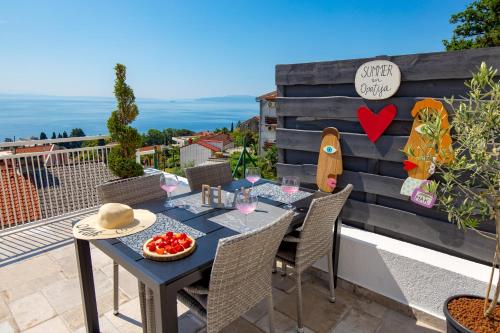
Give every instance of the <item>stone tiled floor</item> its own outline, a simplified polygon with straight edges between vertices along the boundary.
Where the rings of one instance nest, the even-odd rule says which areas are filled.
[[[42,332],[84,332],[82,311],[74,248],[71,244],[4,266],[0,268],[0,333],[21,332],[31,333]],[[327,301],[328,289],[324,281],[310,275],[306,275],[303,289],[306,332],[331,333],[390,333],[394,332],[425,333],[439,332],[439,330],[429,327],[384,306],[341,288],[337,288],[337,301],[334,305]],[[139,302],[137,296],[137,282],[129,273],[122,269],[120,276],[120,316],[112,315],[112,262],[106,255],[94,248],[92,253],[101,328],[102,332],[142,332],[140,320]],[[275,274],[273,278],[274,287],[275,317],[277,332],[295,332],[295,292],[292,279]],[[245,332],[268,332],[268,319],[265,304],[260,304],[225,329],[224,333]],[[182,304],[178,302],[180,332],[186,333],[203,331],[203,324]]]

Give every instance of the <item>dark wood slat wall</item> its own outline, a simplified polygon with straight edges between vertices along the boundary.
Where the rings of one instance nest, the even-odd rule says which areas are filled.
[[[448,221],[446,213],[433,209],[427,209],[412,203],[406,197],[398,194],[407,175],[401,164],[405,157],[401,150],[406,144],[413,120],[410,112],[416,102],[427,97],[439,99],[451,110],[444,98],[464,96],[467,92],[464,83],[484,60],[490,66],[500,69],[500,47],[483,49],[399,56],[385,56],[373,58],[276,66],[277,102],[278,127],[276,140],[279,151],[278,175],[298,175],[305,184],[315,184],[317,161],[322,129],[330,126],[337,127],[341,133],[344,173],[339,179],[339,188],[351,183],[355,188],[343,212],[343,222],[347,224],[482,263],[489,263],[495,244],[471,231],[464,233]],[[354,77],[357,69],[362,63],[376,59],[386,59],[395,63],[401,68],[402,80],[398,92],[391,98],[381,101],[370,101],[359,98],[354,87]],[[357,109],[364,104],[376,112],[389,103],[394,104],[398,110],[396,118],[376,143],[369,141],[357,120]],[[492,232],[492,225],[484,225],[483,230]]]

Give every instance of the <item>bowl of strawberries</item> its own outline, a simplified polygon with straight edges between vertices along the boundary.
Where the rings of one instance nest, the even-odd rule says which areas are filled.
[[[144,257],[152,260],[163,261],[171,261],[180,259],[185,257],[192,253],[195,249],[196,243],[194,239],[185,233],[176,233],[172,231],[167,231],[166,233],[154,236],[146,241],[143,246]]]

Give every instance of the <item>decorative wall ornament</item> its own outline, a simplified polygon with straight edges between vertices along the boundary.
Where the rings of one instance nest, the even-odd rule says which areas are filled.
[[[415,188],[411,195],[411,201],[419,205],[423,206],[427,208],[432,208],[435,204],[437,198],[434,192],[429,191],[427,187],[432,187],[431,185],[432,183],[435,188],[436,184],[427,180],[426,179],[419,187]]]
[[[343,173],[342,156],[341,149],[339,139],[340,139],[340,135],[337,129],[332,127],[323,129],[322,138],[319,154],[317,169],[316,182],[318,187],[321,191],[330,193],[335,189],[337,182],[337,176]]]
[[[417,167],[417,164],[414,163],[408,160],[404,160],[406,161],[403,161],[403,167],[405,171],[409,171]]]
[[[451,146],[452,140],[449,134],[445,135],[439,144],[438,148],[440,152],[447,152],[445,155],[439,154],[430,146],[429,141],[425,136],[423,127],[424,123],[422,117],[440,117],[441,123],[441,129],[449,129],[448,114],[442,103],[433,99],[426,99],[417,102],[411,112],[412,116],[415,118],[413,123],[411,132],[408,140],[403,150],[409,161],[417,165],[417,167],[407,171],[410,177],[418,179],[428,179],[432,173],[428,172],[433,170],[430,164],[437,163],[445,163],[449,161],[453,158],[453,151]],[[435,156],[434,161],[424,159],[425,156]]]
[[[363,106],[358,109],[358,119],[363,129],[367,135],[369,140],[375,143],[388,127],[394,119],[397,113],[396,105],[390,104],[385,106],[377,113],[375,113],[366,106]]]
[[[432,145],[430,140],[426,135],[426,124],[433,119],[439,119],[441,130],[449,130],[448,114],[442,103],[433,99],[425,99],[416,103],[411,112],[414,120],[409,138],[403,150],[407,156],[407,160],[403,162],[403,167],[408,173],[408,177],[405,181],[401,190],[401,194],[411,196],[413,202],[413,194],[435,171],[436,163],[445,164],[453,159],[452,141],[449,133],[443,136],[438,146],[439,154]],[[430,198],[419,191],[418,199],[426,200]],[[432,160],[426,159],[426,157],[433,156]]]
[[[409,177],[407,178],[406,178],[402,186],[400,193],[401,195],[410,196],[412,195],[415,189],[420,187],[425,181],[425,180],[416,179],[416,178]]]
[[[362,64],[358,69],[355,75],[355,87],[358,94],[363,98],[370,100],[379,100],[386,99],[394,95],[397,91],[400,85],[401,79],[401,73],[397,65],[387,60],[374,60]]]

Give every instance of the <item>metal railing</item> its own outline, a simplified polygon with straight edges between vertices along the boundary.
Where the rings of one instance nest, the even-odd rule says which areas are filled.
[[[105,136],[47,140],[23,141],[4,143],[0,144],[0,148],[52,144],[58,144],[62,146],[53,146],[47,151],[35,151],[44,149],[29,148],[35,152],[17,153],[6,151],[0,151],[0,231],[32,222],[48,219],[94,208],[99,205],[99,200],[95,189],[97,185],[115,178],[110,172],[107,166],[109,152],[112,146],[107,145],[77,148],[65,148],[64,145],[70,142],[80,142],[105,139]]]

